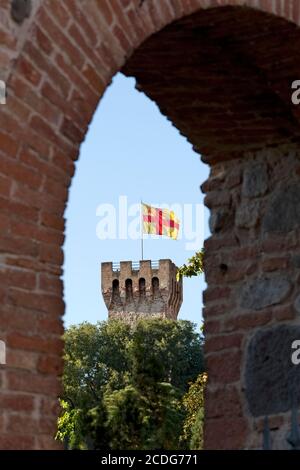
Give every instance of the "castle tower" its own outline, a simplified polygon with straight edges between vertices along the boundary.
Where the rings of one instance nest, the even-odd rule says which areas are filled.
[[[102,294],[108,310],[108,315],[109,319],[120,319],[132,322],[141,317],[155,317],[168,318],[176,320],[182,303],[182,281],[176,281],[177,266],[169,259],[164,260],[152,261],[147,260],[138,262],[124,261],[119,263],[103,262],[101,268],[101,274]]]

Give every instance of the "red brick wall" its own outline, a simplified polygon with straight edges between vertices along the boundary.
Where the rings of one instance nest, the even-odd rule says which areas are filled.
[[[21,24],[13,23],[10,13],[11,0],[0,0],[0,79],[5,80],[8,88],[8,103],[0,107],[0,219],[1,234],[0,338],[6,341],[8,350],[7,366],[0,366],[0,449],[48,449],[58,447],[53,440],[60,383],[62,344],[61,340],[63,311],[61,269],[63,259],[62,246],[64,239],[64,210],[79,148],[98,102],[111,79],[144,40],[173,21],[204,8],[232,5],[247,5],[299,23],[299,1],[255,0],[251,1],[151,0],[84,0],[36,0],[30,17]],[[250,278],[262,270],[274,269],[280,273],[289,261],[282,240],[268,240],[268,253],[254,260],[247,247],[252,241],[253,227],[238,227],[243,236],[240,247],[236,247],[233,233],[213,235],[206,245],[208,289],[205,294],[205,316],[207,323],[207,353],[210,381],[207,403],[206,446],[219,448],[255,446],[252,429],[256,421],[251,418],[246,408],[240,369],[247,331],[266,322],[295,321],[285,304],[258,315],[250,311],[242,317],[236,309],[226,316],[229,303],[238,298],[237,284],[242,282],[245,271]],[[231,128],[226,128],[225,109],[220,107],[221,118],[201,109],[207,116],[205,133],[197,132],[199,121],[192,113],[185,121],[176,110],[176,100],[165,102],[165,90],[153,98],[166,109],[169,117],[212,164],[212,176],[218,174],[222,159],[238,158],[238,163],[230,162],[224,166],[226,186],[223,192],[211,177],[205,187],[214,215],[220,197],[235,191],[238,199],[241,183],[235,170],[246,162],[248,156],[241,153],[241,146],[254,141],[256,149],[263,148],[265,143],[282,147],[284,141],[297,140],[299,110],[281,104],[288,98],[286,75],[281,68],[283,81],[272,80],[263,64],[274,63],[272,54],[281,51],[293,79],[300,78],[294,58],[297,51],[298,30],[290,30],[285,21],[280,20],[282,29],[293,37],[290,56],[276,35],[261,56],[257,48],[251,49],[252,56],[258,58],[253,75],[265,92],[266,82],[278,99],[275,110],[281,114],[282,122],[270,125],[270,116],[263,121],[263,110],[247,134],[247,143],[243,138],[243,125],[239,125],[239,138],[230,140]],[[219,258],[229,252],[245,259],[236,261],[237,269],[220,272],[219,268],[212,268],[217,249]],[[243,37],[245,44],[255,28],[251,19],[245,17],[243,29],[237,29],[234,38]],[[245,119],[245,104],[243,95],[240,105],[240,116]],[[230,335],[225,335],[225,322],[234,324]],[[288,160],[295,170],[293,179],[300,175],[295,161]],[[239,121],[238,102],[234,110],[234,120]],[[229,35],[228,51],[232,51],[232,31]],[[267,112],[274,112],[273,105],[266,101]],[[225,200],[225,209],[231,209],[231,199]],[[218,13],[213,12],[214,20],[218,26]],[[158,66],[156,79],[160,77],[162,69]],[[176,98],[180,99],[180,91],[174,89]],[[268,25],[277,18],[268,16]],[[290,296],[286,301],[288,306],[293,300]],[[224,129],[224,141],[219,137]],[[233,92],[232,102],[238,98]],[[281,174],[279,168],[274,178]]]

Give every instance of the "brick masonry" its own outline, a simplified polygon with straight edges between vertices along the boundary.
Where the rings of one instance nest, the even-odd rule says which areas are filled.
[[[115,73],[120,70],[136,77],[138,87],[154,100],[165,114],[211,166],[211,176],[203,186],[207,205],[211,210],[211,238],[205,242],[206,255],[205,266],[208,287],[204,294],[206,329],[206,354],[209,376],[206,404],[205,448],[253,448],[261,445],[261,417],[255,416],[245,389],[251,368],[246,366],[259,346],[259,332],[287,324],[291,327],[299,324],[299,176],[299,127],[300,107],[292,106],[290,98],[292,80],[300,79],[299,40],[300,9],[298,0],[103,0],[34,0],[30,17],[17,25],[10,16],[11,0],[0,0],[0,79],[6,81],[8,93],[7,105],[0,107],[0,301],[0,338],[7,343],[7,366],[0,366],[0,449],[52,449],[58,446],[53,440],[62,366],[62,318],[63,312],[61,268],[63,262],[64,212],[75,161],[97,104]],[[284,407],[271,418],[277,442],[287,425]],[[274,333],[269,339],[284,341],[286,334]]]

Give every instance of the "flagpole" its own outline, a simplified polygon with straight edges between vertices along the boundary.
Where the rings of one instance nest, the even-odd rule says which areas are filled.
[[[140,205],[140,227],[141,245],[141,258],[143,261],[144,257],[144,253],[143,240],[143,215],[142,204],[142,200],[141,198]]]

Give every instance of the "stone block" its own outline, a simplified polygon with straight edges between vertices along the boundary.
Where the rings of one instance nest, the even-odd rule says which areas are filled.
[[[294,184],[288,187],[282,188],[274,193],[267,208],[263,221],[263,232],[271,232],[286,233],[300,228],[300,184]]]
[[[293,364],[291,360],[292,351],[291,346],[293,341],[300,338],[300,326],[284,325],[280,325],[275,327],[259,331],[254,335],[249,344],[247,352],[245,375],[246,394],[249,410],[253,416],[262,416],[284,412],[290,410],[293,403],[300,405],[300,367]]]
[[[267,168],[265,164],[259,163],[250,163],[246,168],[244,172],[244,177],[242,187],[242,195],[246,197],[251,198],[258,197],[263,195],[267,192],[268,188],[268,179]]]
[[[278,304],[286,298],[291,289],[291,282],[283,276],[275,276],[273,277],[262,277],[255,279],[249,283],[246,284],[242,290],[241,297],[241,307],[246,309],[259,310],[272,305]]]
[[[238,227],[245,228],[249,228],[254,227],[257,225],[259,218],[259,204],[255,201],[244,201],[239,207],[237,210],[235,219],[235,223]]]

